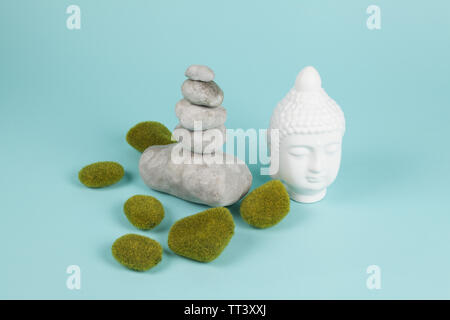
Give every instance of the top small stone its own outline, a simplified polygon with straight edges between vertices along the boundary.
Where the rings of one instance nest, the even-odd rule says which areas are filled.
[[[187,69],[185,73],[185,76],[192,80],[207,82],[213,81],[215,76],[214,72],[208,67],[204,65],[192,65],[187,68]]]

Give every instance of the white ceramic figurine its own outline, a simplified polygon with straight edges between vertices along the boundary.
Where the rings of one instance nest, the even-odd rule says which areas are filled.
[[[324,198],[328,186],[335,180],[340,168],[342,140],[345,130],[345,121],[343,112],[333,99],[329,97],[322,87],[320,75],[315,68],[310,66],[303,69],[298,75],[294,86],[275,109],[272,116],[269,130],[279,129],[279,144],[272,143],[271,166],[279,170],[273,170],[272,178],[281,180],[286,187],[292,200],[304,203],[311,203],[319,201]],[[267,139],[270,145],[270,133]]]

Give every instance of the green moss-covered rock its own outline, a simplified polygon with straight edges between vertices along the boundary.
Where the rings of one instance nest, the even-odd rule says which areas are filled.
[[[127,142],[133,147],[139,151],[142,152],[149,147],[155,145],[165,145],[170,144],[176,142],[171,139],[172,134],[170,130],[161,123],[154,121],[147,121],[139,123],[129,130],[126,136]]]
[[[121,180],[124,175],[124,169],[119,163],[106,161],[108,162],[99,162],[91,164],[85,167],[79,172],[78,176],[81,183],[88,187],[95,188],[99,188],[108,186],[116,183]]]
[[[290,210],[290,201],[288,193],[283,184],[278,180],[272,180],[255,189],[245,198],[241,201],[240,211],[242,218],[249,224],[258,228],[267,228],[275,225],[281,221],[286,216]]]
[[[158,242],[147,237],[135,234],[127,234],[117,239],[112,246],[112,254],[117,261],[126,267],[138,271],[145,271],[157,265],[162,259],[162,247]]]
[[[135,195],[127,200],[124,206],[124,212],[131,224],[138,228],[143,230],[147,230],[151,229],[160,224],[164,217],[164,210],[163,206],[159,200],[151,196],[143,195]]]
[[[203,262],[209,262],[217,258],[222,252],[228,244],[234,233],[234,222],[231,214],[228,209],[221,207],[206,210],[202,212],[184,218],[176,222],[171,228],[169,232],[168,242],[169,248],[177,254],[191,259]]]

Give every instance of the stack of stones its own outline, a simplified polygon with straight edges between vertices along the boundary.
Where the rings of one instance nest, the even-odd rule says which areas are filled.
[[[165,145],[155,145],[148,148],[142,154],[139,165],[141,177],[150,188],[171,194],[182,199],[215,207],[228,206],[240,200],[250,189],[252,182],[252,174],[245,163],[232,155],[221,152],[225,138],[225,130],[226,110],[221,106],[223,99],[223,92],[214,81],[214,72],[206,66],[192,65],[187,69],[185,75],[189,78],[182,84],[182,93],[184,98],[176,104],[176,114],[179,120],[179,124],[173,132],[173,137],[177,139],[180,143]],[[180,149],[189,151],[184,154],[183,161],[174,161],[173,154],[178,155]]]
[[[192,65],[186,70],[185,75],[188,79],[183,84],[181,89],[184,99],[180,100],[176,105],[175,111],[179,121],[174,133],[178,130],[183,128],[187,130],[183,134],[175,135],[180,137],[179,141],[184,148],[195,153],[208,154],[221,150],[225,141],[226,129],[224,125],[227,113],[225,108],[221,106],[224,96],[223,92],[219,86],[213,81],[215,76],[213,71],[209,67],[202,65]],[[190,142],[185,140],[190,138]]]

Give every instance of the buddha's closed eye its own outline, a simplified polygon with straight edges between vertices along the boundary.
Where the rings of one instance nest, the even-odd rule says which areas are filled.
[[[289,153],[294,156],[297,157],[302,157],[307,156],[310,152],[309,148],[300,146],[296,146],[289,148]]]

